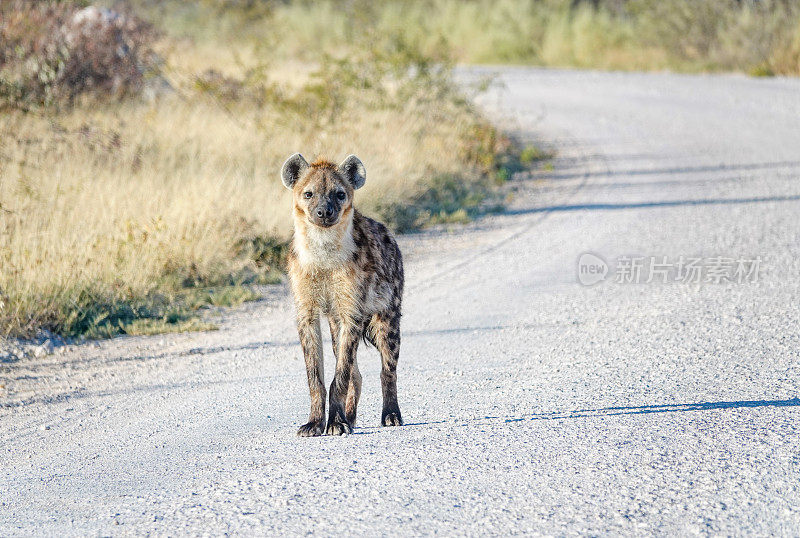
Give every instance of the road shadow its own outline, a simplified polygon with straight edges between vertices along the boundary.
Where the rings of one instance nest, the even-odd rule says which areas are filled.
[[[179,390],[187,390],[200,389],[217,386],[234,385],[242,383],[257,381],[267,376],[249,377],[210,381],[189,381],[165,383],[157,383],[142,385],[121,386],[112,390],[89,390],[82,388],[72,389],[52,394],[36,395],[17,400],[8,400],[0,399],[0,409],[7,409],[20,408],[36,404],[57,404],[78,401],[87,399],[98,400],[105,398],[126,395],[134,396]]]
[[[800,397],[786,400],[752,400],[686,403],[676,404],[662,404],[639,406],[621,406],[592,409],[585,409],[566,412],[533,413],[519,417],[504,418],[504,422],[519,422],[533,420],[547,420],[607,416],[699,411],[747,408],[780,407],[800,407]],[[485,417],[489,418],[502,418],[500,417]]]
[[[429,421],[409,422],[404,422],[400,428],[404,428],[420,426],[429,426],[431,425],[448,423],[450,421],[444,420],[431,420]],[[357,426],[354,432],[364,430],[362,433],[374,433],[380,431],[390,432],[394,427],[387,427],[378,425],[380,426]]]
[[[481,326],[472,326],[436,329],[414,330],[407,330],[403,332],[403,337],[422,336],[434,336],[471,333],[489,332],[500,331],[509,329],[518,330],[522,329],[535,330],[557,329],[565,327],[572,327],[578,324],[577,322],[571,322],[565,323],[523,323],[501,324]]]
[[[750,177],[726,176],[727,177],[709,178],[701,178],[693,179],[689,178],[669,179],[653,181],[649,180],[645,181],[617,181],[605,183],[590,183],[582,186],[580,191],[585,192],[591,190],[603,190],[635,188],[665,188],[677,186],[678,187],[698,187],[718,185],[726,183],[736,183],[741,184],[747,181],[758,181],[759,178]],[[573,191],[575,187],[570,184],[555,183],[552,185],[546,185],[541,188],[550,192],[555,191],[564,191],[568,192]],[[792,175],[787,175],[783,176],[777,176],[792,181],[796,180],[796,176]]]
[[[50,360],[26,361],[21,363],[3,362],[14,366],[19,365],[30,371],[38,371],[50,368],[86,367],[94,363],[101,363],[106,364],[132,362],[142,362],[210,355],[226,352],[233,352],[264,349],[275,347],[289,348],[299,346],[299,342],[289,341],[269,341],[265,340],[236,345],[228,345],[201,347],[197,347],[181,350],[115,356],[109,357],[99,352],[95,356],[81,357],[70,360],[62,360],[56,355],[48,356]]]
[[[800,195],[755,197],[724,199],[694,199],[640,202],[624,203],[596,203],[548,206],[535,208],[521,209],[510,209],[503,213],[507,215],[516,215],[540,213],[580,211],[599,211],[665,207],[686,206],[723,205],[800,201]]]
[[[586,177],[642,176],[657,175],[668,175],[702,173],[715,173],[720,172],[765,170],[781,168],[795,168],[800,167],[800,161],[778,161],[774,162],[750,163],[727,165],[707,165],[672,167],[650,168],[609,170],[593,172],[576,171],[572,172],[568,170],[564,172],[558,171],[548,175],[547,177],[554,180],[571,179]]]
[[[499,421],[507,423],[523,422],[541,420],[559,420],[596,417],[626,415],[635,415],[655,413],[667,413],[749,408],[784,407],[800,407],[800,397],[786,400],[754,400],[661,404],[638,406],[619,406],[591,409],[582,409],[571,411],[560,411],[526,414],[516,417],[489,416],[461,421],[441,420],[433,420],[405,423],[403,427],[428,426],[435,426],[446,424],[457,426],[473,425],[477,423],[490,424]],[[392,429],[379,426],[358,426],[354,434],[364,434],[375,433],[379,431],[388,431]]]

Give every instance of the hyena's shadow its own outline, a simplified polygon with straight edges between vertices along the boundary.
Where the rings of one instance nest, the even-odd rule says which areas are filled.
[[[381,431],[386,431],[386,428],[379,426],[357,426],[353,433],[354,435],[359,434],[369,434],[378,433]],[[427,426],[431,425],[448,423],[450,421],[444,420],[432,420],[434,421],[416,422],[408,423],[404,423],[404,427],[412,427]],[[452,424],[457,425],[457,422]],[[366,430],[368,431],[361,431]]]
[[[800,407],[800,397],[782,400],[751,400],[658,404],[635,406],[616,406],[592,409],[579,409],[568,411],[535,412],[514,416],[487,416],[468,419],[461,419],[454,422],[446,420],[433,420],[408,423],[404,426],[428,426],[447,423],[452,423],[453,427],[463,427],[482,423],[486,424],[502,422],[507,423],[514,423],[539,420],[557,420],[624,415],[635,415],[655,413],[668,413],[698,411],[696,412],[731,409],[773,407]],[[381,426],[366,426],[357,428],[356,433],[375,433],[380,430]],[[357,430],[367,430],[363,432]]]
[[[554,420],[609,416],[698,411],[706,411],[745,408],[774,407],[800,407],[800,397],[786,400],[752,400],[682,403],[658,404],[635,406],[617,406],[593,409],[581,409],[562,412],[558,411],[526,414],[516,417],[485,417],[485,419],[502,419],[505,423],[539,420]]]

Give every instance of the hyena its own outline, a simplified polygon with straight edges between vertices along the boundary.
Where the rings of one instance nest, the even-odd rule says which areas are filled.
[[[306,365],[311,401],[310,420],[297,431],[299,436],[338,435],[351,433],[355,423],[362,379],[355,359],[359,340],[363,339],[377,348],[382,358],[381,378],[383,401],[381,422],[383,426],[398,426],[403,424],[397,399],[396,370],[399,357],[401,305],[404,277],[401,253],[392,235],[383,224],[361,214],[353,205],[354,191],[365,184],[365,168],[355,155],[348,156],[339,166],[327,161],[319,160],[309,164],[298,152],[283,164],[281,175],[283,184],[293,191],[294,236],[288,258],[288,268],[297,314],[297,327]],[[323,357],[320,317],[324,314],[328,318],[336,361],[335,373],[329,390],[329,413],[326,427]]]

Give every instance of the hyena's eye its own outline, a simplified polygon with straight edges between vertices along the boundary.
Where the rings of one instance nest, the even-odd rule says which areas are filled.
[[[340,191],[337,193],[337,197],[340,201],[344,201],[346,198],[346,194],[344,191]]]
[[[313,195],[311,191],[305,191],[304,194],[303,193],[305,199],[310,199]]]

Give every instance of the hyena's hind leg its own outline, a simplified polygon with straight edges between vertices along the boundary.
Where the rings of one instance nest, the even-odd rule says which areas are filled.
[[[362,377],[358,368],[357,361],[354,361],[352,366],[350,379],[345,400],[345,417],[347,421],[351,426],[355,426],[357,414],[357,408],[361,393]],[[329,317],[329,323],[334,352],[338,362],[338,353],[340,324],[334,316]]]
[[[350,426],[355,426],[356,422],[358,401],[359,401],[361,391],[362,377],[359,371],[357,363],[354,362],[351,372],[351,377],[346,398],[345,411],[346,421],[352,425]]]
[[[369,329],[366,333],[369,341],[378,349],[382,358],[381,381],[383,397],[383,407],[381,421],[382,426],[399,426],[403,423],[397,399],[397,376],[396,372],[399,357],[400,339],[400,313],[383,313],[374,315],[370,323]]]

